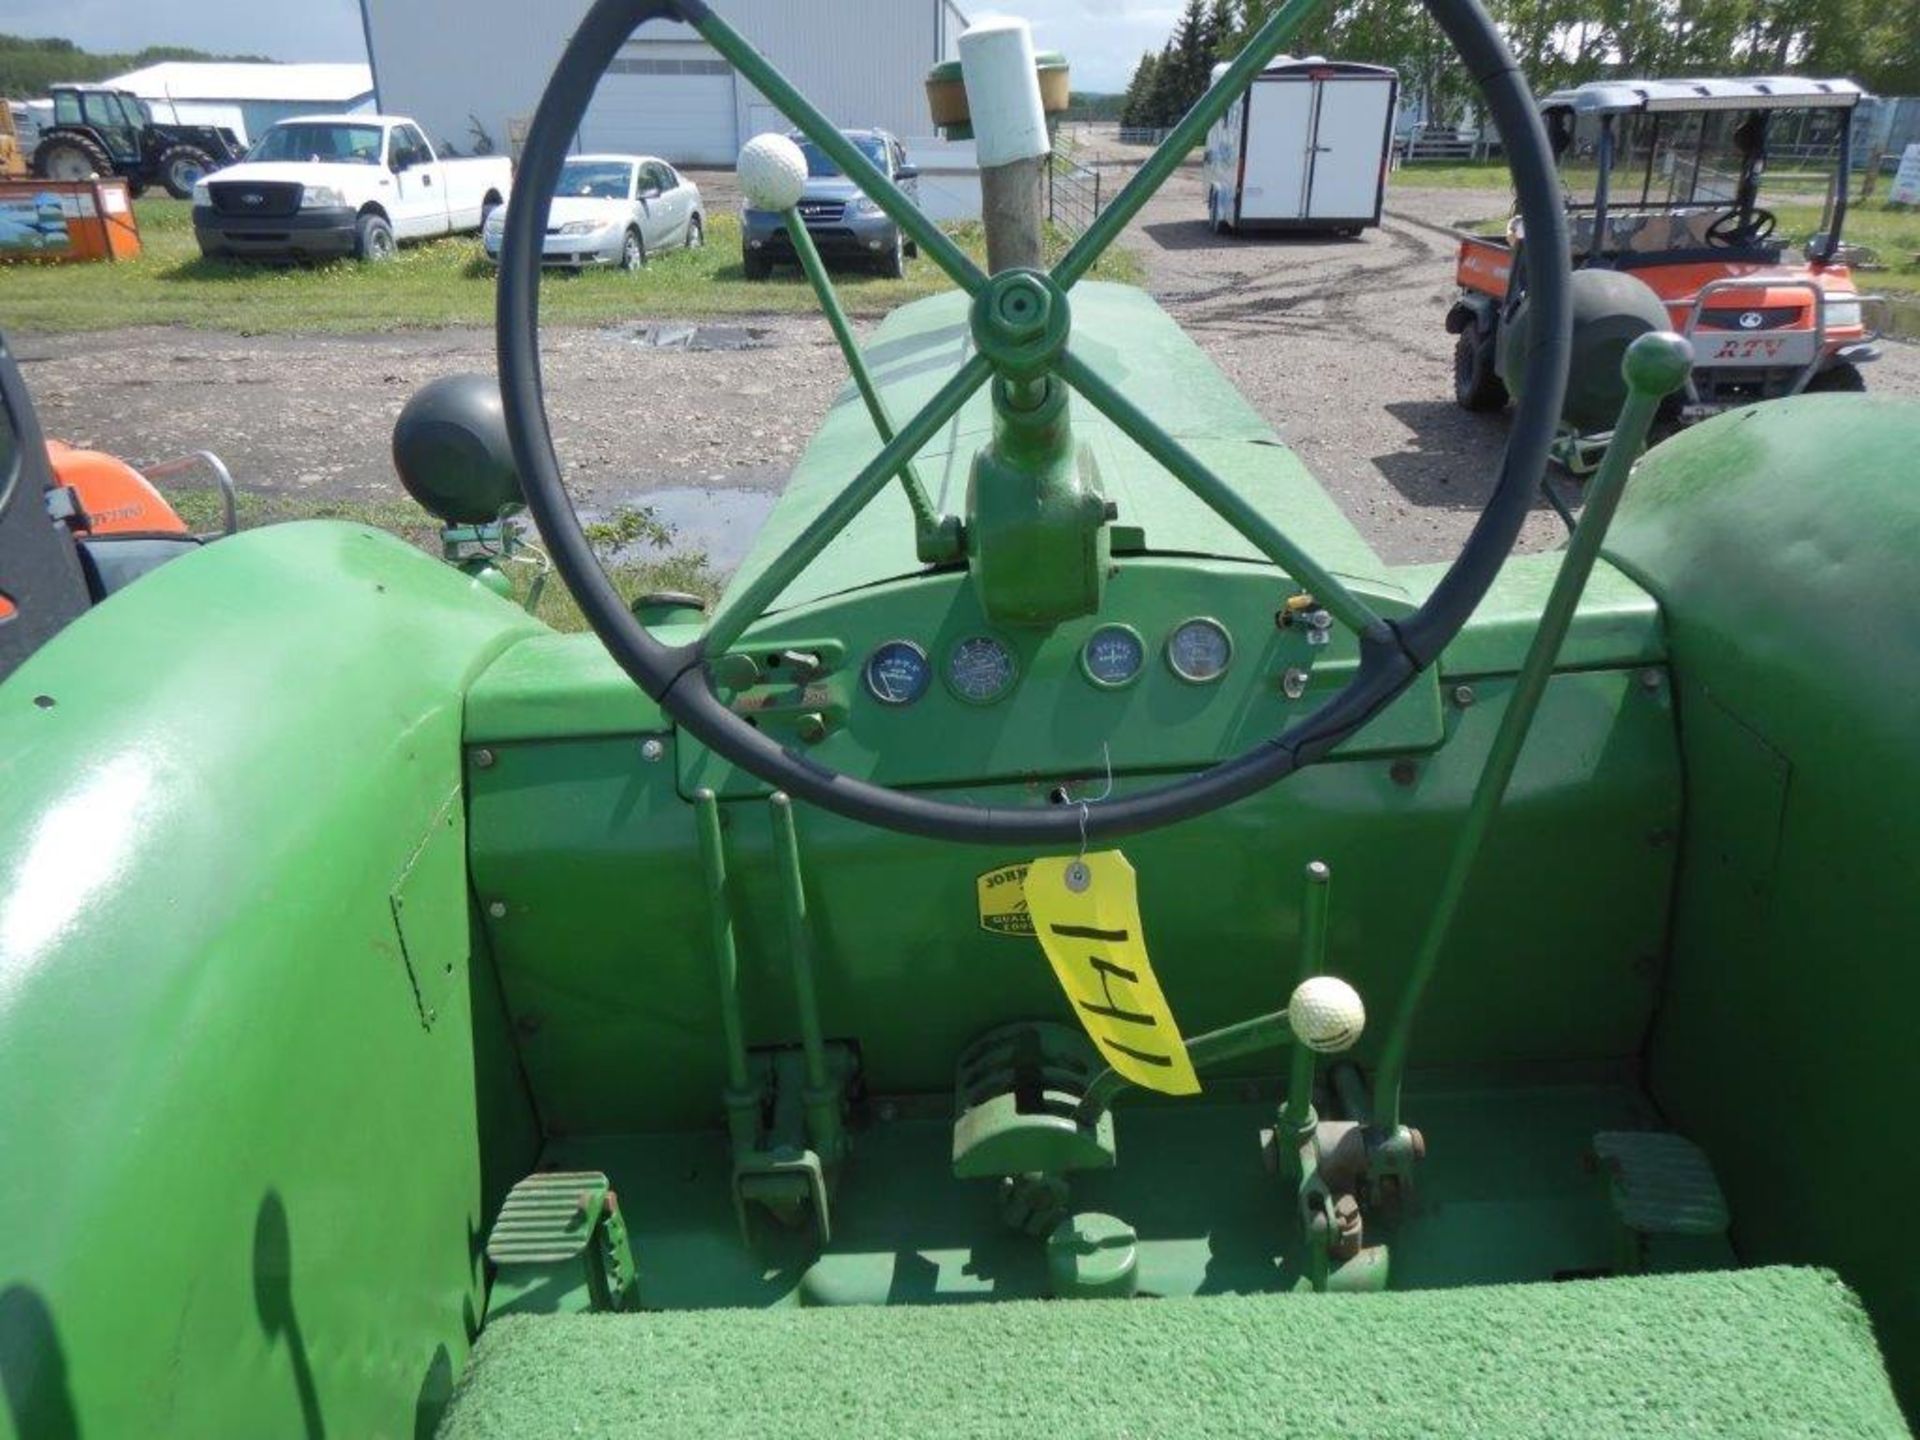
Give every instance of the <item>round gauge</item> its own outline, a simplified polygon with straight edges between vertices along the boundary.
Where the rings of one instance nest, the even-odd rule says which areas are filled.
[[[1144,661],[1144,645],[1138,633],[1126,625],[1110,624],[1099,628],[1087,640],[1081,652],[1082,668],[1093,684],[1108,688],[1118,688],[1133,682],[1141,672]]]
[[[1232,641],[1224,627],[1212,619],[1196,618],[1178,625],[1169,638],[1166,652],[1169,665],[1179,677],[1193,683],[1209,683],[1218,679],[1226,671],[1232,655]]]
[[[925,652],[917,645],[908,640],[891,640],[872,651],[864,667],[864,683],[874,698],[887,705],[904,706],[919,700],[929,687],[932,671]]]
[[[957,643],[949,654],[946,669],[947,680],[956,695],[970,703],[986,705],[999,700],[1012,689],[1017,673],[1017,667],[1012,653],[1000,640],[982,635],[967,638]]]

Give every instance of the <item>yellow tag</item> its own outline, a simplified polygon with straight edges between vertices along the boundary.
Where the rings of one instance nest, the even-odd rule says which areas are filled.
[[[1028,937],[1034,934],[1023,885],[1028,866],[1024,863],[1003,866],[977,876],[977,905],[980,926],[989,932],[1005,936]]]
[[[1090,1038],[1114,1069],[1137,1085],[1171,1095],[1195,1094],[1200,1088],[1180,1033],[1150,963],[1138,912],[1135,873],[1122,853],[1110,850],[1081,857],[1037,859],[1027,867],[1024,888],[1032,924],[1059,980]]]

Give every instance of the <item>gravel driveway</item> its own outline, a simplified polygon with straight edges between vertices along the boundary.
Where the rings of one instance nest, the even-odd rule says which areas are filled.
[[[1453,289],[1450,223],[1503,210],[1504,194],[1392,187],[1386,224],[1358,239],[1216,238],[1207,233],[1198,170],[1180,170],[1131,227],[1128,242],[1144,257],[1150,288],[1301,455],[1380,551],[1394,562],[1446,558],[1455,553],[1485,495],[1506,422],[1459,411],[1450,400],[1451,341],[1441,322]],[[221,452],[243,487],[333,498],[385,498],[396,494],[387,451],[392,423],[412,390],[439,374],[493,368],[492,334],[464,329],[367,336],[246,337],[199,331],[147,329],[15,340],[48,433],[148,461],[206,446]],[[555,439],[589,506],[645,498],[722,567],[736,561],[845,376],[825,324],[812,316],[729,319],[703,337],[753,346],[745,352],[654,347],[665,328],[635,322],[615,330],[552,329],[545,338],[545,373]],[[1868,379],[1878,391],[1920,395],[1920,347],[1893,344]],[[1521,542],[1535,548],[1558,543],[1560,525],[1542,505]],[[731,177],[699,176],[719,204],[731,203]]]

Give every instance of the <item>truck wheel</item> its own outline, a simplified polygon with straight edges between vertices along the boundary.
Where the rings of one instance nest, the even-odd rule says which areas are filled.
[[[397,245],[390,223],[378,214],[368,213],[359,217],[356,227],[355,257],[365,262],[376,263],[391,260],[396,255]]]
[[[1455,350],[1454,373],[1456,402],[1463,409],[1474,412],[1489,412],[1501,410],[1508,402],[1508,390],[1494,368],[1495,346],[1491,335],[1481,336],[1470,326],[1458,336]]]
[[[691,217],[685,239],[685,248],[692,250],[698,250],[704,247],[704,227],[702,217],[696,214]]]
[[[748,252],[743,254],[742,265],[745,278],[751,281],[765,281],[770,277],[772,268],[771,263],[766,257]]]
[[[894,241],[890,250],[878,262],[879,273],[885,278],[896,279],[904,278],[906,271],[904,248],[904,239],[902,233],[896,230]]]
[[[38,178],[67,182],[85,181],[95,176],[108,177],[115,173],[111,159],[105,151],[84,134],[64,133],[51,136],[42,141],[34,152],[31,164],[33,174]]]
[[[629,273],[636,272],[644,268],[647,262],[647,258],[643,240],[638,231],[630,228],[624,236],[620,264],[621,269]]]
[[[1862,372],[1855,364],[1841,361],[1814,375],[1803,389],[1802,393],[1864,393],[1867,387]]]
[[[217,168],[217,162],[211,154],[202,148],[187,143],[172,147],[164,152],[160,160],[159,175],[167,191],[173,198],[183,200],[191,198],[195,184],[206,175]]]

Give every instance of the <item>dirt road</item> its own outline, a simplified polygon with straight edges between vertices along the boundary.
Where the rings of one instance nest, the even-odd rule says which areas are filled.
[[[1149,286],[1331,490],[1370,540],[1393,562],[1452,556],[1482,503],[1505,432],[1505,420],[1461,413],[1450,400],[1451,341],[1441,321],[1452,292],[1452,222],[1501,212],[1503,194],[1392,187],[1386,224],[1358,239],[1215,238],[1206,231],[1198,170],[1181,170],[1130,228],[1129,240],[1146,262]],[[86,336],[15,337],[47,432],[144,460],[209,446],[224,455],[243,487],[362,499],[396,494],[387,451],[392,423],[412,390],[439,374],[493,368],[492,335],[460,330],[340,337],[250,337],[155,328]],[[627,497],[647,500],[723,568],[737,559],[845,375],[824,323],[808,316],[727,322],[708,338],[752,345],[747,351],[654,348],[660,332],[640,317],[616,330],[551,330],[545,338],[545,371],[556,444],[588,503],[603,508]],[[1920,347],[1893,344],[1869,378],[1876,391],[1920,395]],[[1521,542],[1532,548],[1558,543],[1560,525],[1542,505]]]

